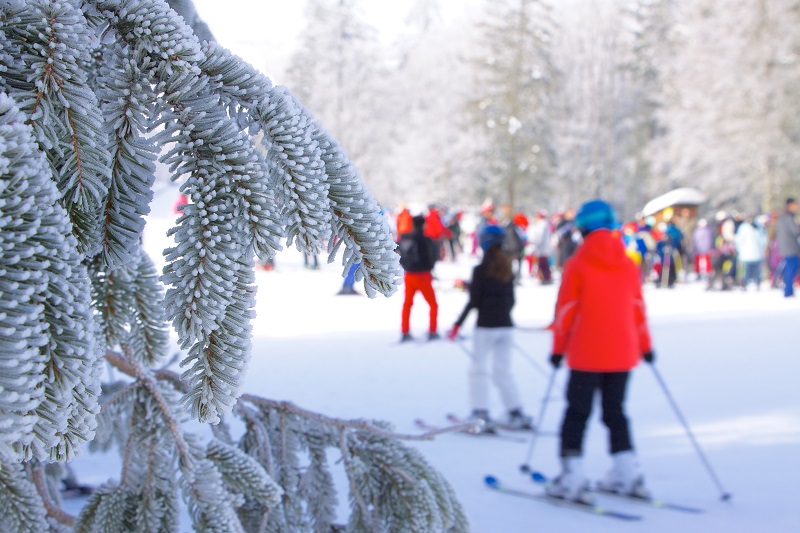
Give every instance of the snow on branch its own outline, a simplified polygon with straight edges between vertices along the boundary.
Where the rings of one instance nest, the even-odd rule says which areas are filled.
[[[186,386],[176,373],[164,369],[153,376],[130,359],[114,353],[107,353],[106,358],[116,368],[134,377],[155,401],[153,414],[139,415],[150,421],[164,416],[170,433],[179,445],[184,491],[188,494],[202,493],[210,487],[222,483],[233,493],[238,520],[250,530],[267,523],[267,530],[309,530],[312,524],[331,526],[334,520],[336,499],[327,450],[338,449],[344,458],[345,470],[351,482],[351,499],[364,502],[352,508],[351,525],[357,529],[366,521],[384,525],[387,531],[407,520],[417,524],[419,531],[464,531],[468,528],[460,505],[447,481],[432,469],[417,451],[402,444],[401,440],[429,440],[444,432],[461,430],[470,424],[414,435],[394,433],[386,423],[333,418],[301,408],[289,402],[279,402],[248,394],[243,394],[232,413],[242,419],[246,428],[237,445],[216,439],[209,441],[204,452],[194,436],[183,431],[181,422],[174,416],[175,404],[168,392],[172,387],[156,382],[164,380],[180,389]],[[119,431],[119,427],[106,418],[116,417],[116,409],[101,416],[100,426],[105,431]],[[212,518],[197,508],[193,513],[196,527]],[[104,405],[118,404],[118,394],[130,395],[130,387],[116,392]],[[395,493],[394,501],[381,500],[379,494]],[[202,490],[196,486],[200,475],[212,477],[204,481]],[[198,466],[202,460],[209,460],[217,467],[216,471],[206,464]],[[280,489],[284,494],[280,500],[275,499]],[[149,400],[143,397],[138,401],[146,405]],[[150,425],[147,435],[155,431]],[[406,509],[398,515],[396,509]]]
[[[315,254],[322,242],[327,241],[331,262],[342,244],[347,245],[343,260],[345,274],[353,263],[361,263],[357,279],[365,278],[365,287],[370,296],[380,293],[388,295],[396,291],[400,265],[391,231],[377,203],[361,182],[360,177],[340,146],[296,99],[282,86],[273,87],[267,78],[229,52],[214,43],[204,43],[205,60],[200,67],[210,77],[212,86],[241,126],[263,134],[262,141],[268,152],[268,161],[275,170],[275,178],[284,185],[282,202],[284,214],[287,218],[289,244],[296,235],[299,248]]]
[[[5,22],[4,31],[19,47],[19,57],[9,66],[8,85],[21,110],[29,116],[28,122],[33,126],[36,140],[47,153],[65,207],[68,211],[80,252],[93,254],[99,247],[101,206],[108,191],[109,171],[106,132],[95,93],[90,89],[86,67],[91,61],[90,53],[94,48],[93,35],[85,23],[83,14],[74,2],[34,0],[25,4],[25,8]]]
[[[93,436],[99,386],[98,372],[100,360],[96,348],[87,274],[82,264],[66,213],[58,201],[59,194],[43,155],[34,141],[32,129],[10,97],[0,93],[0,204],[2,208],[0,219],[0,310],[0,329],[3,333],[0,358],[9,362],[0,370],[0,421],[5,429],[0,440],[4,453],[22,458],[65,460],[74,457],[77,445]]]

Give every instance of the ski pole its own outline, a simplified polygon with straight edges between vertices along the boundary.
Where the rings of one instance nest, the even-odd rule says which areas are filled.
[[[548,377],[548,374],[545,369],[543,369],[541,365],[521,348],[518,343],[514,342],[513,345],[516,350],[535,368],[538,373],[545,377]]]
[[[720,481],[698,443],[688,424],[669,391],[665,382],[654,364],[650,364],[654,374],[664,393],[672,407],[677,417],[682,424],[689,438],[711,478],[721,493],[721,500],[726,501],[730,500],[732,495],[725,491]]]
[[[530,475],[534,481],[541,482],[545,481],[546,477],[539,472],[531,470],[530,463],[538,438],[540,431],[536,430],[532,436],[527,453],[526,460],[520,467],[520,471],[525,474]],[[541,405],[537,420],[538,427],[541,428],[547,405],[548,405],[552,388],[554,384],[557,368],[554,368],[551,372],[547,387],[546,392]]]
[[[454,342],[459,348],[463,352],[468,356],[472,358],[473,354],[471,350],[470,350],[465,346],[464,346],[462,338],[458,337],[454,338]]]

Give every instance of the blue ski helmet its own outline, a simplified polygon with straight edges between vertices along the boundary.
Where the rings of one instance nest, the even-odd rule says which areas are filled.
[[[502,245],[505,237],[505,231],[501,227],[494,225],[488,225],[479,233],[480,246],[484,252],[488,250],[494,244]]]
[[[580,208],[575,218],[574,223],[581,231],[586,233],[600,229],[615,229],[620,227],[613,209],[607,202],[597,199],[583,203]]]

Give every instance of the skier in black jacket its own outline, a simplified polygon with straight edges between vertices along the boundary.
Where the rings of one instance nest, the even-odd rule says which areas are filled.
[[[413,230],[409,233],[403,234],[399,242],[400,264],[404,269],[405,299],[402,312],[401,337],[401,343],[412,339],[410,332],[410,314],[416,292],[420,291],[430,307],[428,340],[434,340],[439,338],[437,327],[438,306],[432,284],[433,277],[432,272],[438,257],[438,247],[432,238],[424,236],[425,220],[423,216],[418,215],[412,218]]]
[[[495,426],[489,415],[489,360],[492,356],[492,368],[491,377],[497,387],[504,405],[508,412],[507,419],[501,425],[515,429],[532,429],[532,420],[522,412],[521,400],[511,370],[511,360],[513,341],[513,323],[511,319],[511,310],[514,304],[514,275],[511,256],[502,251],[505,231],[497,226],[489,225],[480,233],[480,244],[484,251],[483,262],[474,268],[470,288],[470,299],[447,337],[455,341],[459,330],[472,308],[478,309],[477,324],[474,333],[474,347],[471,356],[472,362],[469,373],[469,397],[472,410],[470,419],[483,421],[483,431],[493,431]]]

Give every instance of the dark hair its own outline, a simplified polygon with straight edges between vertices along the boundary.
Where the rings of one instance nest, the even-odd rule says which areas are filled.
[[[486,275],[491,278],[501,282],[509,282],[513,280],[514,276],[512,262],[512,257],[508,254],[502,251],[500,244],[494,244],[489,247],[484,256],[483,262],[486,266]]]
[[[786,206],[796,203],[796,199],[791,197],[790,197],[786,199]]]

